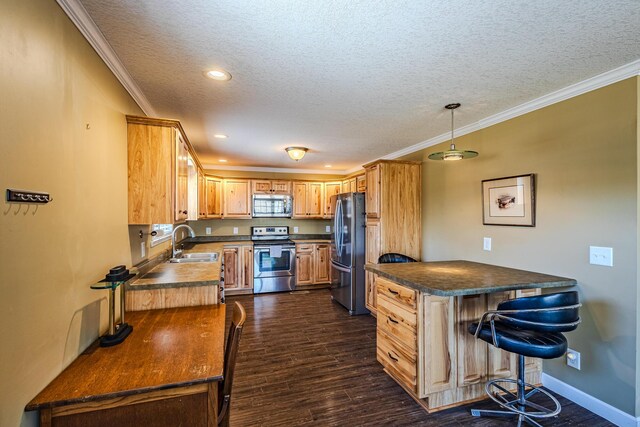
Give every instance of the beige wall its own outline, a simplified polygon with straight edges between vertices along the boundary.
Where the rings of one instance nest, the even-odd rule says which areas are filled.
[[[562,359],[544,362],[546,373],[630,414],[636,414],[637,335],[638,187],[637,167],[638,121],[638,78],[632,78],[456,139],[458,149],[474,149],[480,152],[479,158],[457,162],[438,162],[427,160],[426,155],[446,148],[447,143],[423,151],[423,259],[428,260],[465,259],[577,278],[583,305],[581,312],[583,321],[577,331],[568,333],[570,347],[582,353],[582,370],[578,371],[566,366]],[[535,228],[482,226],[481,180],[535,172],[537,180],[537,219]],[[589,265],[589,245],[614,247],[614,268]],[[492,237],[492,252],[482,251],[482,237]]]
[[[289,226],[290,233],[294,234],[294,227],[299,227],[298,234],[321,234],[326,233],[325,226],[332,226],[332,220],[295,220],[284,218],[256,218],[251,220],[227,219],[217,219],[207,220],[189,221],[189,224],[194,230],[198,236],[206,236],[206,227],[211,227],[212,236],[222,236],[233,235],[233,228],[238,227],[238,235],[247,235],[251,234],[251,226]]]
[[[3,315],[3,326],[0,330],[0,426],[35,425],[35,413],[23,414],[24,406],[107,327],[106,291],[91,291],[88,286],[103,277],[109,267],[120,264],[130,265],[129,242],[127,228],[126,114],[142,114],[134,102],[55,2],[50,0],[5,0],[0,3],[0,118],[3,133],[0,160],[0,181],[3,187],[51,192],[54,202],[39,207],[1,203],[0,288],[0,311]]]

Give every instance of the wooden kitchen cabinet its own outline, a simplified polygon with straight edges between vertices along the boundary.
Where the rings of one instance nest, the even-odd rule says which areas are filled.
[[[365,174],[361,174],[363,175],[358,175],[356,178],[356,191],[359,192],[366,192],[366,178]]]
[[[340,182],[324,182],[324,218],[333,218],[334,214],[333,210],[331,206],[331,196],[339,194],[347,190],[343,190],[342,183]]]
[[[291,181],[277,180],[252,180],[252,194],[280,194],[289,195],[293,192],[291,191],[292,185]]]
[[[320,182],[305,182],[299,181],[293,183],[293,213],[292,218],[297,219],[318,219],[323,217],[323,197],[324,183]]]
[[[342,181],[343,192],[357,192],[356,177],[348,179]]]
[[[225,179],[223,189],[224,196],[223,201],[223,216],[226,218],[247,219],[251,219],[251,206],[250,181],[246,179]]]
[[[128,224],[171,224],[186,220],[188,216],[188,156],[192,150],[179,122],[178,121],[134,116],[126,116],[127,122],[128,152]],[[196,217],[196,212],[191,216]]]
[[[203,219],[207,217],[207,195],[206,178],[202,169],[198,168],[198,219]]]
[[[214,177],[208,176],[206,178],[206,203],[205,214],[206,218],[218,218],[222,217],[223,211],[223,179]]]
[[[223,261],[222,265],[224,280],[225,295],[229,295],[253,292],[253,245],[225,245],[223,251]]]
[[[313,285],[326,284],[330,283],[330,247],[329,243],[300,243],[296,245],[296,285]]]
[[[365,166],[366,182],[366,263],[377,263],[380,256],[386,253],[399,253],[420,260],[421,256],[421,162],[392,161],[382,160]],[[365,276],[365,304],[372,314],[376,316],[377,298],[376,285],[378,278],[374,273],[367,272]]]

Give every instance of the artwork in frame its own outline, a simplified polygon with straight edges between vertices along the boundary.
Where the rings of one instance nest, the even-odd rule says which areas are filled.
[[[522,226],[535,227],[535,178],[534,174],[523,175],[483,180],[482,185],[483,215],[483,225],[491,225]]]

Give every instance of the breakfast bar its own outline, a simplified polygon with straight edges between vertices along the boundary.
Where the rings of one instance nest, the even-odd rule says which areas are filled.
[[[377,358],[389,375],[429,412],[435,411],[485,398],[484,385],[488,380],[499,378],[513,378],[517,375],[515,355],[493,347],[469,334],[467,330],[469,324],[477,320],[488,310],[495,309],[500,302],[517,297],[537,295],[543,289],[576,286],[574,279],[467,261],[452,261],[385,264],[367,264],[364,268],[375,276],[377,310]],[[542,365],[540,359],[527,359],[525,364],[526,382],[533,384],[540,383]]]

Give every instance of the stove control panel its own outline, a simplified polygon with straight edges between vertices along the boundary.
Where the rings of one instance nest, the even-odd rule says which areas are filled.
[[[286,236],[290,233],[287,226],[275,226],[273,227],[252,227],[252,236]]]

